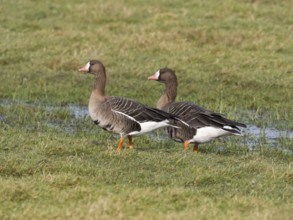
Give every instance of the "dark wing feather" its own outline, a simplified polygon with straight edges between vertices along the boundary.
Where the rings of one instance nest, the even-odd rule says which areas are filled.
[[[212,112],[194,104],[190,102],[176,102],[174,103],[173,103],[169,106],[167,111],[177,116],[192,127],[194,128],[198,128],[206,126],[222,127],[226,125],[230,126],[234,128],[238,129],[236,126],[246,127],[246,125],[241,123],[237,122],[224,118],[221,114],[215,113]]]
[[[172,119],[175,117],[171,114],[154,108],[150,108],[140,103],[133,100],[121,97],[107,97],[107,102],[111,107],[111,109],[120,112],[129,116],[133,118],[137,121],[139,122],[154,121],[158,122],[167,119]]]

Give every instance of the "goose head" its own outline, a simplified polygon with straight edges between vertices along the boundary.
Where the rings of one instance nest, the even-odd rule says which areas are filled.
[[[177,78],[174,71],[172,69],[166,68],[161,68],[155,73],[149,77],[147,78],[150,80],[154,80],[165,84],[172,83],[176,83],[177,85]]]
[[[168,68],[161,68],[155,73],[149,77],[147,78],[150,80],[154,80],[163,83],[165,87],[165,89],[162,94],[157,103],[157,108],[160,109],[167,109],[170,104],[174,102],[175,102],[177,94],[177,88],[178,84],[177,82],[177,78],[174,71]]]
[[[102,72],[105,73],[105,68],[101,61],[96,60],[92,60],[90,61],[86,64],[86,65],[79,69],[79,72],[85,73],[89,73],[97,75]]]

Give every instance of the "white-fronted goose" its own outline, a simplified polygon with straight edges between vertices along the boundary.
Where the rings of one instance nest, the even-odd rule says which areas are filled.
[[[198,144],[199,144],[211,141],[216,138],[223,136],[230,135],[241,135],[240,129],[236,126],[242,127],[246,127],[246,125],[241,123],[230,120],[225,118],[221,115],[217,113],[214,113],[199,106],[193,103],[189,102],[175,102],[177,94],[177,78],[174,71],[168,68],[162,68],[152,75],[148,79],[157,81],[165,84],[165,89],[163,93],[159,99],[157,103],[157,108],[165,111],[175,115],[183,121],[177,121],[174,123],[182,129],[168,128],[168,132],[171,138],[176,141],[184,143],[184,149],[187,150],[190,143],[195,144],[193,149],[196,153],[198,150]]]
[[[128,147],[133,148],[132,136],[144,134],[153,130],[163,127],[171,126],[169,120],[174,119],[173,115],[157,109],[148,107],[138,102],[125,98],[121,97],[105,96],[106,72],[104,65],[99,60],[92,60],[83,67],[78,70],[81,72],[94,74],[96,78],[93,90],[90,97],[89,104],[89,112],[90,116],[95,123],[105,130],[120,134],[120,140],[118,146],[117,151],[121,151],[124,141],[124,137],[128,136]]]

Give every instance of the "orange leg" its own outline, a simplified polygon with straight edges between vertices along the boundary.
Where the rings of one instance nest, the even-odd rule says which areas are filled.
[[[116,151],[119,152],[120,152],[123,146],[124,141],[124,137],[122,136],[121,136],[119,142],[118,147]]]
[[[184,150],[187,151],[189,146],[189,142],[188,141],[184,141]]]
[[[198,152],[198,144],[194,144],[193,152],[196,153]]]
[[[129,149],[133,149],[134,143],[133,145],[132,138],[131,136],[128,136],[128,147]]]

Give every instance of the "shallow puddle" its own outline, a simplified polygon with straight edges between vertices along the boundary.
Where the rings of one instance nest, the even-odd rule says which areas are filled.
[[[244,142],[248,147],[250,150],[254,150],[258,145],[265,145],[263,144],[280,149],[284,153],[292,155],[293,151],[287,148],[290,147],[285,145],[281,140],[285,138],[293,139],[293,131],[288,131],[278,130],[274,128],[269,127],[263,128],[261,128],[257,126],[249,124],[247,127],[244,131]]]
[[[68,108],[70,111],[74,116],[74,117],[78,119],[79,118],[83,118],[87,116],[88,116],[88,107],[86,106],[80,106],[71,104],[71,105],[68,106]]]
[[[273,140],[284,137],[285,138],[293,138],[293,131],[285,131],[279,130],[272,128],[269,127],[263,128],[258,127],[254,125],[248,125],[246,129],[248,134],[255,136],[256,138],[260,138],[262,137],[266,139]]]
[[[261,128],[255,125],[249,124],[248,124],[246,129],[243,129],[244,139],[245,144],[252,150],[256,147],[255,146],[264,142],[270,146],[279,148],[283,150],[283,147],[279,145],[279,140],[282,138],[288,138],[293,139],[293,131],[291,130],[287,131],[279,130],[276,129],[271,127]],[[88,115],[88,112],[87,107],[83,106],[70,105],[69,108],[72,114],[77,118],[84,117]],[[158,140],[163,140],[166,138],[164,137],[158,137],[158,135],[154,132],[150,134],[151,137]],[[288,150],[284,150],[288,153],[292,154],[292,151]]]
[[[282,146],[281,139],[286,138],[293,139],[293,131],[291,130],[285,131],[276,129],[272,127],[266,127],[262,128],[252,124],[248,124],[246,129],[242,129],[243,133],[243,145],[249,146],[247,147],[252,150],[257,146],[261,144],[264,144],[284,150],[288,147]],[[26,106],[37,107],[44,109],[48,111],[59,110],[66,110],[77,120],[88,117],[88,106],[82,106],[71,104],[62,107],[56,106],[44,106],[39,104],[29,103],[24,102],[20,101],[0,100],[0,106],[9,107],[9,106],[18,105]],[[63,124],[60,127],[61,122],[50,121],[48,123],[49,127],[54,128],[58,128],[62,127],[63,131],[71,133],[77,130],[74,126],[72,122],[71,123]],[[166,137],[160,137],[156,132],[152,132],[154,133],[149,134],[152,139],[156,139],[161,141],[166,139]],[[293,152],[288,149],[286,153],[292,154]],[[6,116],[0,115],[0,120]]]

